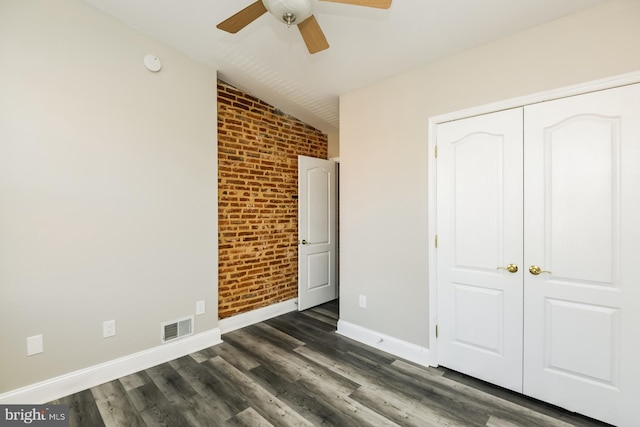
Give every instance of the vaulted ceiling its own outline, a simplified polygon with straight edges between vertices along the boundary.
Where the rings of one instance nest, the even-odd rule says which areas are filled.
[[[593,6],[601,0],[394,0],[390,10],[376,9],[323,1],[318,2],[315,15],[331,47],[314,55],[309,54],[297,28],[289,28],[267,13],[236,34],[230,34],[216,28],[217,24],[255,1],[247,0],[84,0],[141,32],[178,50],[190,57],[217,69],[222,79],[305,121],[326,132],[335,132],[339,126],[339,99],[340,95],[444,57]]]

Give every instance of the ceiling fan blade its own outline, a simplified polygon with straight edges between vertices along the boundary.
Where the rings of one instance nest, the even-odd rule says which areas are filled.
[[[258,0],[227,19],[216,26],[217,28],[230,33],[236,33],[267,12],[266,8],[261,0]]]
[[[312,15],[297,25],[300,32],[310,54],[314,54],[330,47],[323,32],[314,16]]]
[[[393,0],[320,0],[322,1],[333,2],[353,5],[370,7],[374,8],[389,9]]]

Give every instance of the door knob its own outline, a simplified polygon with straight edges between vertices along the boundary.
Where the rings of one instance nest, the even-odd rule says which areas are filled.
[[[300,243],[303,245],[307,245],[308,243],[307,241],[303,239]]]
[[[504,269],[511,273],[516,273],[518,270],[518,266],[515,264],[509,264],[505,267],[498,267],[495,269]]]
[[[531,265],[529,269],[529,272],[533,275],[538,275],[541,273],[550,273],[551,275],[551,271],[542,270],[539,266],[535,265]]]

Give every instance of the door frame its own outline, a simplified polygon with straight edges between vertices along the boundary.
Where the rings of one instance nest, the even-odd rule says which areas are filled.
[[[429,309],[429,365],[438,367],[437,342],[436,332],[438,323],[437,286],[437,251],[436,247],[437,229],[437,184],[436,180],[437,126],[442,123],[524,106],[547,101],[633,84],[640,83],[640,71],[639,71],[579,84],[537,93],[488,104],[431,117],[428,120],[428,236],[429,247],[428,254],[428,263],[429,271],[428,275]]]

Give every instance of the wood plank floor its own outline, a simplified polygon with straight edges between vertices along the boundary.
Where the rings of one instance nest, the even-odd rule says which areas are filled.
[[[501,427],[524,426],[605,426],[603,424],[443,368],[424,368],[360,344],[334,333],[338,316],[338,302],[334,301],[304,312],[294,312],[223,335],[222,344],[52,402],[70,405],[70,425],[83,427],[104,426],[305,426],[325,425],[344,426],[482,426]]]

